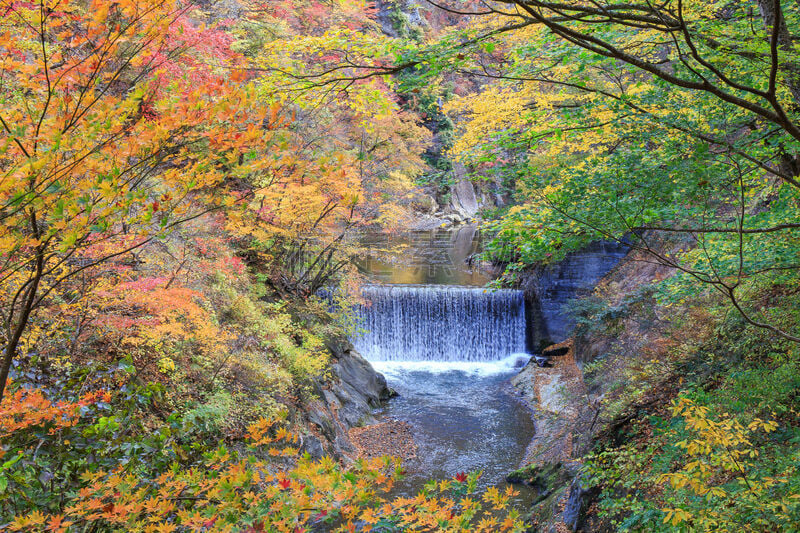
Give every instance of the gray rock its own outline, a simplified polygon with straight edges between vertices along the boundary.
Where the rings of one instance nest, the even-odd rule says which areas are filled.
[[[553,264],[533,269],[526,274],[520,285],[526,294],[526,314],[532,321],[529,325],[529,338],[532,344],[529,348],[533,351],[540,351],[545,344],[564,341],[572,332],[574,325],[572,318],[565,312],[564,307],[568,301],[591,293],[600,279],[611,271],[628,252],[630,248],[626,245],[614,242],[596,242],[577,252],[568,254],[564,260]]]
[[[350,394],[345,397],[354,400],[365,399],[369,407],[379,407],[381,403],[389,398],[390,394],[385,377],[381,374],[375,371],[371,364],[349,347],[336,354],[337,362],[332,365],[332,370],[340,379],[342,383],[350,386]],[[341,400],[343,397],[337,394]]]
[[[303,435],[303,442],[302,451],[308,453],[311,457],[315,458],[319,458],[323,457],[326,453],[325,449],[322,444],[320,440],[315,436],[310,434]]]
[[[342,459],[350,457],[356,452],[348,436],[349,428],[366,424],[374,421],[372,411],[393,395],[383,376],[375,371],[369,363],[353,350],[349,342],[342,339],[335,339],[327,344],[333,358],[331,369],[332,378],[326,382],[317,384],[317,394],[319,400],[306,403],[305,416],[314,434],[304,436],[304,449],[313,457],[320,457],[327,454]]]
[[[454,170],[456,182],[451,189],[451,209],[463,219],[468,219],[474,217],[479,210],[479,206],[473,185],[466,177],[467,174],[465,166],[459,162],[454,165]]]
[[[408,229],[412,231],[427,231],[441,228],[450,225],[451,221],[445,219],[441,216],[437,215],[438,216],[425,216],[415,219],[409,224]]]
[[[212,22],[229,19],[237,20],[243,17],[246,10],[240,1],[236,0],[197,0],[197,4],[208,16]]]
[[[383,32],[390,37],[401,37],[411,28],[422,28],[428,26],[420,13],[420,2],[417,0],[376,0],[375,5],[377,9],[377,19]],[[398,14],[403,18],[402,25],[408,27],[402,28],[398,27],[398,23],[402,21],[397,19]]]
[[[573,479],[570,485],[569,494],[563,513],[563,521],[573,532],[577,532],[582,524],[587,501],[588,491],[584,490],[581,484],[581,480],[580,475],[576,475]]]
[[[338,430],[336,422],[332,415],[336,408],[331,409],[331,405],[324,402],[310,402],[307,406],[306,410],[308,421],[313,424],[323,437],[328,441],[334,441]]]
[[[435,199],[431,195],[423,194],[414,200],[412,204],[415,210],[426,215],[431,215],[435,214],[439,210],[439,206]]]

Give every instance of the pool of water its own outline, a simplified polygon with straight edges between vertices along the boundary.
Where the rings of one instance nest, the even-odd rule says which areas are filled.
[[[366,254],[356,260],[356,267],[373,282],[391,284],[436,284],[482,286],[492,279],[469,260],[482,250],[482,236],[476,225],[465,225],[457,228],[399,233],[364,233],[358,236],[358,240],[367,250]]]
[[[405,421],[410,424],[418,450],[417,457],[406,464],[407,477],[397,488],[401,493],[412,494],[418,491],[428,479],[450,479],[460,472],[483,471],[479,486],[486,487],[504,483],[505,476],[523,461],[526,449],[534,434],[534,427],[529,409],[522,404],[508,383],[509,379],[528,358],[524,355],[509,357],[501,361],[472,363],[468,362],[373,362],[374,367],[386,376],[389,383],[400,395],[387,404],[379,414],[379,418]]]

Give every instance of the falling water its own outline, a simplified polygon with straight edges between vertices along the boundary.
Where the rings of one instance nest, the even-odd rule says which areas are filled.
[[[364,288],[362,293],[366,303],[358,309],[364,333],[354,339],[355,349],[370,361],[497,361],[517,352],[524,352],[526,346],[525,309],[522,290],[498,290],[470,287],[435,285],[372,285]]]

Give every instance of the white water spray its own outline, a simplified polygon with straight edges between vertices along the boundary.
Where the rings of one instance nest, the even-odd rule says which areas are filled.
[[[362,293],[367,303],[358,309],[362,327],[367,331],[353,340],[355,347],[367,360],[374,361],[496,362],[516,353],[526,352],[525,308],[522,291],[505,289],[497,290],[469,287],[432,285],[371,285],[364,288]]]

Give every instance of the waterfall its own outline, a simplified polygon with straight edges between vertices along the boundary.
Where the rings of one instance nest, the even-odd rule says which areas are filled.
[[[357,310],[364,333],[353,339],[354,346],[368,361],[496,361],[515,353],[524,352],[526,347],[525,307],[522,290],[495,290],[470,287],[435,285],[369,285],[361,291],[365,302]]]

